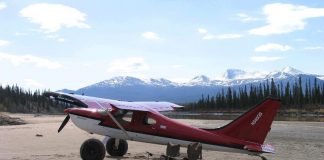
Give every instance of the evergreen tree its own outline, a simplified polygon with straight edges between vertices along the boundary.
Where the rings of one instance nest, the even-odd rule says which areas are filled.
[[[271,89],[270,93],[271,97],[277,97],[277,91],[275,83],[272,77],[271,82]]]

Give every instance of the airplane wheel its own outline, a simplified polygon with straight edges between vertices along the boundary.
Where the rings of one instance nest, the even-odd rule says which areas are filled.
[[[117,148],[115,145],[115,138],[111,138],[107,141],[106,146],[106,151],[107,151],[109,155],[114,156],[121,156],[125,155],[128,149],[128,144],[126,140],[120,139],[119,140],[119,144]]]
[[[96,139],[88,139],[81,145],[80,152],[81,158],[84,160],[103,160],[105,156],[105,149],[104,144],[100,141]]]

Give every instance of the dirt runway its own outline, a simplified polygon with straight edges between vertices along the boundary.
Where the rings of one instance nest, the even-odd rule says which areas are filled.
[[[80,145],[87,139],[94,137],[102,140],[103,136],[93,135],[89,134],[79,129],[70,122],[67,125],[59,135],[57,129],[65,116],[57,116],[45,115],[34,117],[34,115],[24,114],[9,114],[13,117],[20,117],[29,124],[10,126],[0,126],[0,160],[12,159],[19,160],[33,160],[80,159],[79,152]],[[272,129],[266,140],[269,143],[275,146],[277,154],[265,154],[264,156],[270,159],[286,160],[284,159],[301,160],[309,159],[312,160],[324,160],[324,122],[297,122],[277,121],[272,125]],[[128,141],[129,145],[128,152],[125,157],[119,159],[147,159],[146,151],[155,154],[149,159],[157,159],[160,155],[165,153],[166,146],[152,144]],[[203,159],[210,160],[222,159],[231,160],[259,160],[260,158],[242,154],[217,152],[215,151],[203,151]],[[221,126],[229,122],[220,120],[179,120],[179,121],[200,127],[213,128]],[[182,147],[181,152],[185,155],[186,149]],[[106,155],[106,159],[117,159]]]

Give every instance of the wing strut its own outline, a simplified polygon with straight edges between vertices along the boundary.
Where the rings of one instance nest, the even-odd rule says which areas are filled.
[[[109,111],[107,108],[106,111],[108,115],[114,122],[123,132],[125,136],[127,139],[131,139],[127,132],[126,131],[122,126],[115,118]],[[96,101],[95,102],[102,108],[104,108],[101,104]]]

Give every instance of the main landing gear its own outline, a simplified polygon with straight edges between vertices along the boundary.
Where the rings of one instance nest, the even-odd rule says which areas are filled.
[[[81,158],[84,160],[103,160],[105,156],[105,148],[102,142],[96,139],[88,139],[81,145],[80,152]]]
[[[128,144],[126,140],[120,139],[111,138],[107,141],[106,146],[106,151],[107,151],[109,155],[114,156],[121,156],[125,155],[128,149]]]
[[[128,149],[128,144],[126,140],[121,139],[109,138],[106,144],[106,149],[102,142],[96,139],[89,139],[84,142],[81,146],[80,151],[81,158],[84,160],[103,160],[105,156],[105,150],[107,151],[109,155],[114,156],[121,156],[125,155]]]

